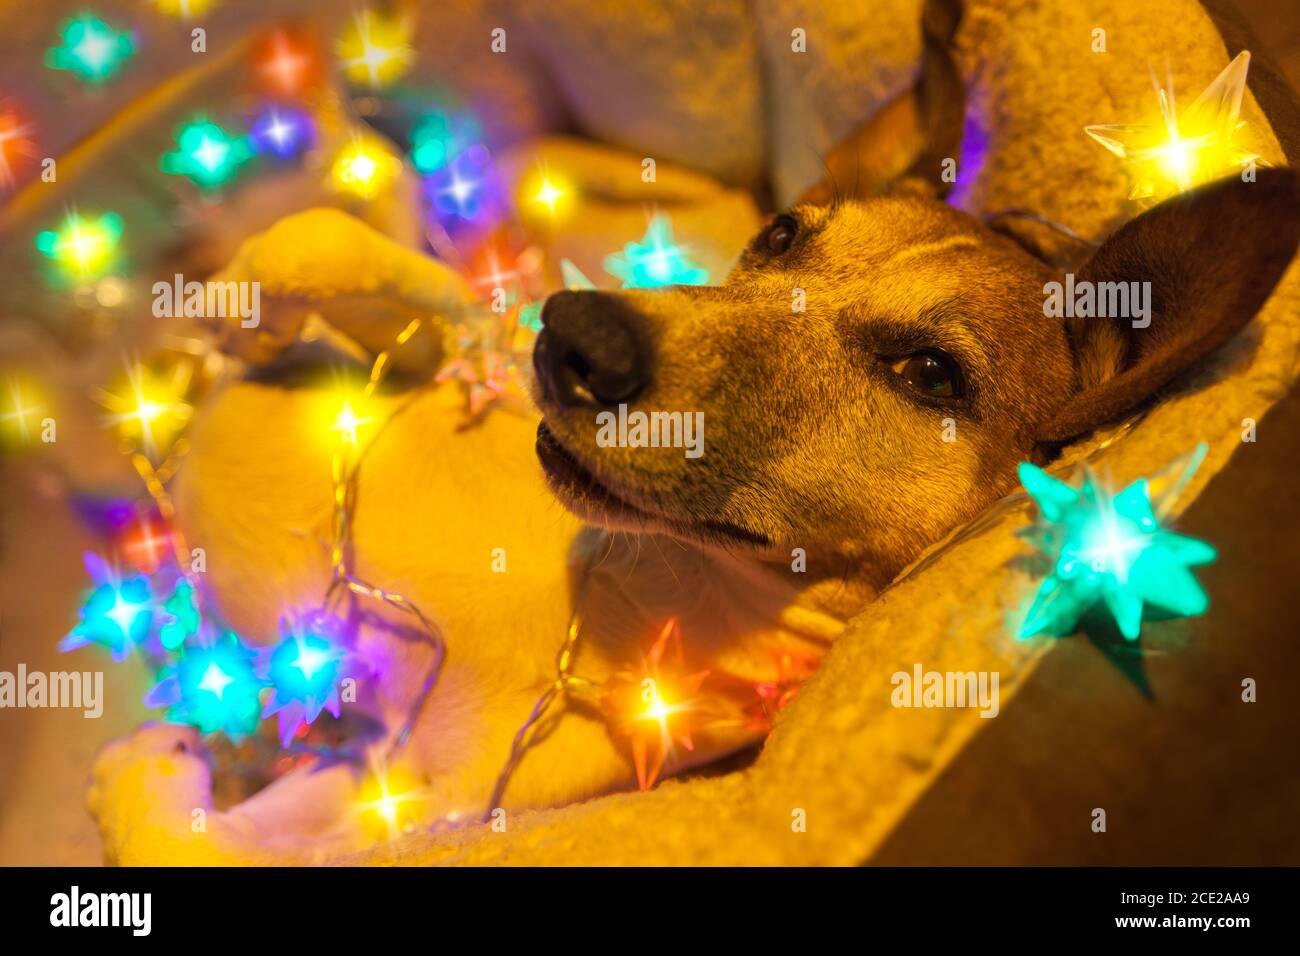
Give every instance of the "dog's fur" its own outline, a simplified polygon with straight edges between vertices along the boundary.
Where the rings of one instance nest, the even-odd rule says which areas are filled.
[[[717,670],[755,680],[775,680],[782,655],[815,659],[855,612],[932,542],[1012,489],[1019,460],[1048,461],[1061,443],[1132,410],[1238,331],[1265,301],[1297,247],[1297,185],[1288,171],[1261,170],[1257,182],[1226,181],[1152,209],[1120,229],[1079,272],[1080,280],[1153,282],[1154,314],[1148,329],[1105,318],[1066,323],[1043,316],[1044,287],[1058,272],[905,177],[874,199],[815,197],[789,211],[797,231],[788,252],[774,254],[761,233],[722,286],[646,292],[558,294],[543,312],[548,329],[572,309],[618,311],[648,355],[653,374],[635,407],[704,412],[708,451],[696,461],[671,448],[597,448],[593,409],[538,390],[543,422],[495,413],[477,428],[459,430],[459,396],[451,385],[426,389],[372,439],[361,472],[355,528],[357,571],[428,608],[448,643],[447,663],[396,769],[423,781],[422,821],[475,819],[483,809],[517,728],[554,674],[554,658],[576,604],[586,618],[576,671],[596,681],[636,664],[655,625],[675,615],[694,654]],[[197,426],[179,497],[184,531],[207,549],[210,581],[230,625],[251,640],[269,642],[285,606],[310,606],[328,577],[329,448],[302,436],[321,400],[314,392],[248,382],[229,388]],[[197,737],[182,728],[151,726],[101,756],[91,797],[111,858],[123,862],[303,862],[328,860],[371,839],[353,814],[360,774],[346,765],[291,773],[240,806],[217,812]],[[569,712],[547,725],[512,777],[503,805],[510,811],[575,801],[634,782],[628,758],[601,722],[587,713]],[[391,658],[373,708],[390,729],[400,723],[429,665],[426,649],[371,627],[362,635]],[[902,358],[941,350],[959,363],[966,392],[949,400],[919,394],[897,373]],[[755,740],[756,731],[737,728],[703,735],[672,771],[708,762]],[[194,808],[207,808],[205,833],[190,828]],[[796,547],[809,556],[806,573],[790,570]],[[495,548],[505,548],[507,573],[491,568]],[[791,310],[794,289],[806,290],[806,311]]]

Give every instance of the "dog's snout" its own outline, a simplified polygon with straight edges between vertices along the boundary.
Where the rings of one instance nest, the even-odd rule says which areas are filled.
[[[560,404],[605,406],[632,402],[650,381],[649,357],[637,331],[637,316],[632,307],[617,295],[592,291],[560,291],[548,299],[542,313],[543,328],[534,347],[534,365],[545,395]]]

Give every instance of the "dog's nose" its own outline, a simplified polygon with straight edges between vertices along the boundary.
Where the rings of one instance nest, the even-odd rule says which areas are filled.
[[[541,315],[543,326],[534,347],[534,365],[545,395],[563,405],[612,405],[631,402],[650,381],[649,357],[636,332],[637,315],[623,299],[616,295],[593,291],[561,291],[548,298]]]

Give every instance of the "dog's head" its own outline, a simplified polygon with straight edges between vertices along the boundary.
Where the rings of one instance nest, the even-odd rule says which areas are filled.
[[[535,356],[542,412],[537,451],[557,496],[581,517],[617,527],[658,530],[710,543],[788,555],[793,548],[859,566],[866,575],[885,580],[937,537],[1013,488],[1018,461],[1046,461],[1060,444],[1126,414],[1241,329],[1264,303],[1295,251],[1300,230],[1296,180],[1289,170],[1261,169],[1253,183],[1232,178],[1169,201],[1128,222],[1075,271],[1075,286],[1144,282],[1126,315],[1068,320],[1046,314],[1047,286],[1064,276],[1017,243],[943,202],[913,171],[924,167],[933,185],[943,155],[957,155],[950,131],[960,128],[961,90],[940,46],[956,27],[942,3],[930,3],[922,83],[828,161],[831,172],[866,185],[874,198],[834,199],[823,189],[772,221],[750,244],[722,286],[622,292],[562,292],[547,300]],[[900,140],[899,130],[911,130],[913,167],[898,163],[884,144]]]
[[[1078,271],[1074,283],[1150,282],[1150,315],[1066,320],[1045,315],[1046,285],[1062,278],[1056,271],[967,215],[935,200],[907,194],[827,205],[801,204],[775,219],[753,240],[724,285],[647,291],[559,293],[547,302],[535,358],[543,417],[538,454],[558,497],[581,516],[618,527],[665,531],[707,542],[840,556],[890,574],[943,532],[1013,488],[1019,460],[1045,460],[1056,445],[1125,414],[1238,331],[1265,301],[1295,249],[1297,189],[1290,171],[1262,170],[1254,184],[1232,179],[1166,203],[1129,222]],[[689,426],[692,414],[702,423],[702,443]]]

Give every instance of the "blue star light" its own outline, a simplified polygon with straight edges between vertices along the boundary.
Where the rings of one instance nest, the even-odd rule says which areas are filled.
[[[666,214],[658,213],[651,219],[641,243],[627,243],[622,253],[614,253],[605,258],[604,267],[608,273],[622,280],[624,288],[656,288],[673,285],[702,285],[708,282],[708,272],[688,259],[685,248],[676,245],[670,219]]]
[[[154,612],[148,579],[142,576],[127,579],[119,584],[105,583],[98,586],[88,597],[81,610],[81,620],[59,645],[59,649],[66,652],[91,643],[99,644],[111,650],[115,660],[120,661],[127,657],[135,645],[146,639],[154,623]]]
[[[253,666],[255,652],[245,646],[235,634],[227,631],[209,646],[185,646],[176,665],[163,668],[159,673],[160,680],[145,698],[146,706],[166,706],[168,720],[193,725],[205,734],[223,730],[235,743],[252,733],[259,723],[261,713],[260,692],[266,684],[257,675]]]
[[[156,623],[169,621],[170,617],[157,611],[149,579],[143,576],[134,576],[124,580],[98,555],[87,551],[82,558],[95,586],[82,606],[79,622],[58,645],[60,651],[66,652],[94,643],[108,648],[117,662],[125,659],[136,645],[148,637]]]
[[[281,625],[283,639],[264,660],[263,668],[273,689],[262,716],[278,715],[281,743],[287,746],[301,724],[312,724],[324,709],[337,718],[340,714],[339,680],[345,654],[340,641],[341,623],[334,617],[323,612],[313,612],[292,625],[284,620]]]
[[[493,174],[490,153],[480,144],[466,149],[449,162],[425,178],[425,190],[439,217],[451,217],[467,222],[479,222],[491,215],[497,207],[496,184]]]
[[[301,109],[285,105],[270,105],[253,121],[248,140],[256,153],[273,156],[280,159],[289,159],[303,152],[311,146],[315,139],[315,128],[310,115]]]
[[[1080,488],[1063,483],[1027,461],[1019,465],[1019,479],[1040,510],[1035,524],[1018,533],[1053,561],[1053,569],[1040,587],[1018,634],[1023,638],[1046,632],[1060,637],[1071,632],[1085,612],[1099,601],[1105,604],[1126,640],[1135,641],[1139,635],[1144,604],[1181,617],[1204,613],[1209,599],[1188,568],[1214,561],[1217,552],[1210,544],[1160,528],[1147,479],[1138,479],[1113,496],[1087,470]]]

